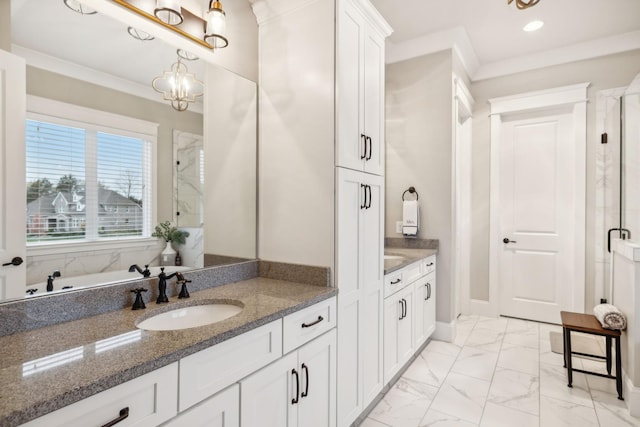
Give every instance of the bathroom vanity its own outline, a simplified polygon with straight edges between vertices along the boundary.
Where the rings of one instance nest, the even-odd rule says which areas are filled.
[[[0,425],[7,426],[82,426],[126,425],[147,426],[167,425],[171,426],[190,425],[192,418],[211,426],[224,419],[224,426],[237,425],[242,411],[243,425],[262,425],[264,415],[278,420],[277,425],[287,426],[286,420],[301,420],[298,425],[335,425],[336,289],[328,287],[263,277],[249,279],[193,292],[187,301],[171,297],[169,304],[147,303],[147,309],[132,311],[130,307],[73,321],[17,333],[0,338],[1,357]],[[209,325],[189,329],[153,331],[137,329],[137,323],[162,312],[182,307],[211,303],[223,303],[241,306],[243,311],[232,317]],[[249,420],[261,413],[260,419]]]
[[[414,249],[386,248],[385,253],[384,304],[384,383],[389,384],[400,370],[406,365],[434,332],[436,324],[435,310],[436,292],[436,251],[432,249]]]

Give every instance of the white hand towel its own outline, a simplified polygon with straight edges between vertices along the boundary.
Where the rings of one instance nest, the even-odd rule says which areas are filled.
[[[599,321],[604,329],[618,330],[622,330],[626,329],[626,318],[624,314],[620,312],[618,308],[610,304],[600,304],[595,306],[593,311],[595,316]]]
[[[408,236],[417,236],[418,232],[419,224],[419,206],[417,200],[413,200],[411,201],[403,201],[403,216],[402,229],[403,235]]]

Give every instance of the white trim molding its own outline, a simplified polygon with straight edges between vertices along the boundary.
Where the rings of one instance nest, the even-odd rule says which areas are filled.
[[[477,55],[465,28],[459,26],[396,43],[387,40],[387,49],[386,63],[393,63],[435,53],[447,49],[453,49],[458,55],[472,82],[563,64],[634,50],[640,48],[640,30],[625,33],[535,53],[482,64]]]
[[[436,321],[436,328],[431,338],[434,339],[446,342],[454,342],[456,335],[456,327],[457,321],[455,319],[450,322]]]
[[[635,417],[640,418],[640,387],[636,387],[623,369],[623,391],[624,401],[628,409],[631,416]]]
[[[586,115],[587,89],[590,83],[580,83],[578,84],[490,99],[491,147],[490,188],[489,279],[489,297],[488,306],[471,304],[477,308],[485,308],[484,315],[496,316],[500,314],[499,299],[500,292],[499,285],[500,268],[498,256],[502,246],[502,235],[500,227],[500,147],[502,122],[503,116],[539,110],[552,109],[563,106],[570,106],[573,112],[575,173],[574,178],[575,210],[573,214],[574,222],[574,264],[572,269],[575,273],[576,283],[584,283],[585,271],[586,177]],[[564,302],[571,305],[565,309],[582,312],[585,304],[585,285],[577,287],[577,291],[568,297]]]

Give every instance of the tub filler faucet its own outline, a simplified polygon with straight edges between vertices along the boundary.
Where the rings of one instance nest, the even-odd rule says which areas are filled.
[[[150,277],[151,273],[148,268],[149,264],[145,265],[145,269],[143,270],[136,264],[130,266],[128,271],[131,272],[137,271],[138,273],[142,274],[144,278],[146,278]]]
[[[47,293],[48,292],[52,292],[54,288],[53,283],[55,278],[61,277],[61,275],[60,271],[56,270],[52,273],[52,274],[48,276],[46,288]]]

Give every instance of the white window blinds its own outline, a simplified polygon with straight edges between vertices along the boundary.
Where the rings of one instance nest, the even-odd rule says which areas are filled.
[[[27,242],[31,244],[77,241],[93,242],[102,240],[127,239],[150,236],[152,209],[151,197],[152,191],[151,173],[152,169],[151,138],[128,130],[119,131],[105,126],[81,123],[40,114],[30,114],[26,124],[26,143],[27,215],[26,224]]]

